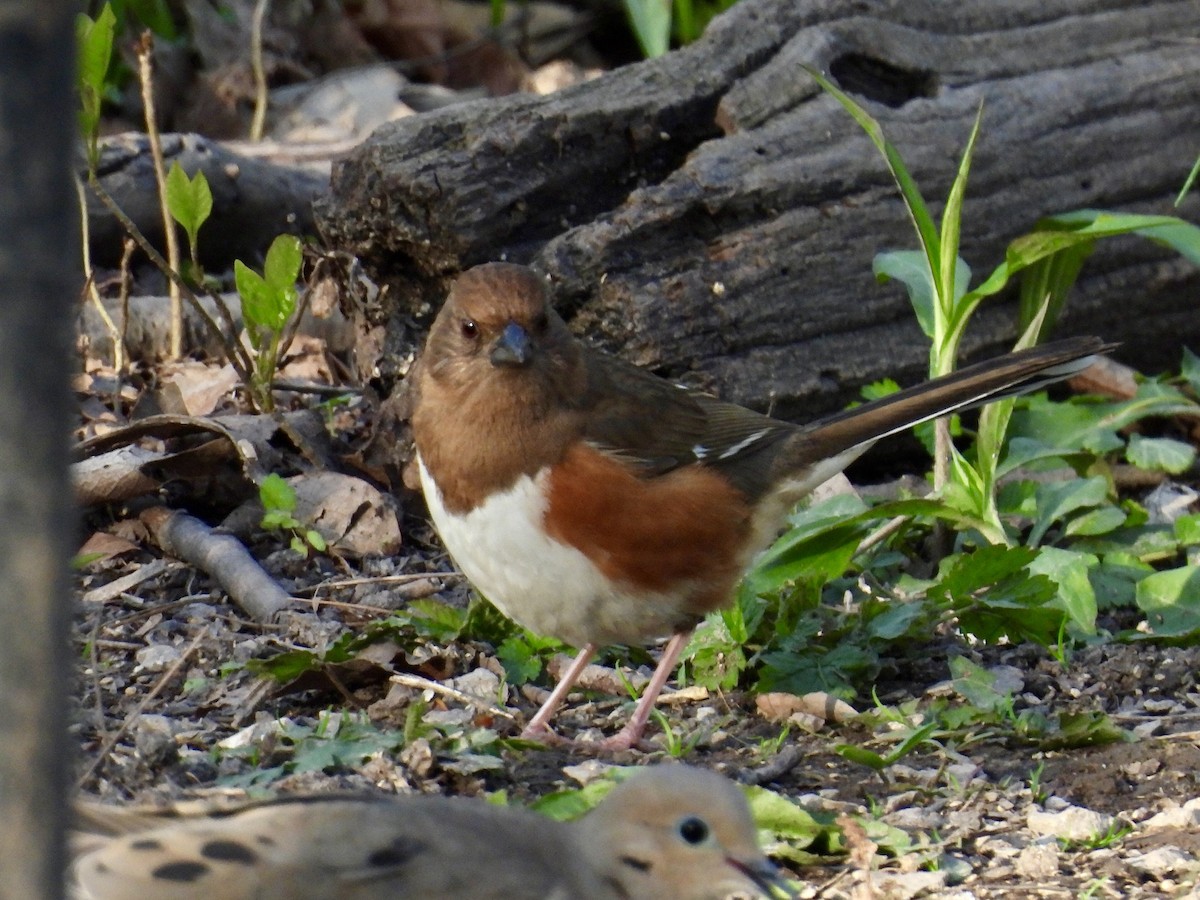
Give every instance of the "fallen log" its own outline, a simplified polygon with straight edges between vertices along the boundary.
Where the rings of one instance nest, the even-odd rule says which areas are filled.
[[[862,384],[887,375],[909,382],[922,377],[928,353],[901,288],[876,285],[869,266],[877,251],[916,246],[911,226],[878,152],[837,103],[820,92],[801,64],[825,70],[880,120],[937,211],[981,103],[984,121],[967,194],[961,251],[981,279],[1002,257],[1004,247],[1042,216],[1089,206],[1166,214],[1200,147],[1200,55],[1186,35],[1200,34],[1200,6],[1189,0],[1127,5],[1098,0],[1058,0],[1037,4],[975,0],[949,5],[926,0],[741,0],[694,45],[544,98],[518,96],[459,106],[385,125],[334,170],[332,194],[317,203],[317,223],[329,241],[357,254],[387,289],[370,309],[360,309],[364,329],[386,327],[378,364],[384,383],[399,376],[417,338],[410,323],[435,311],[450,277],[489,258],[531,262],[553,278],[557,301],[578,330],[627,358],[742,403],[799,420],[846,403]],[[1085,268],[1059,333],[1092,332],[1124,342],[1121,357],[1154,371],[1177,365],[1181,343],[1200,345],[1200,272],[1151,241],[1124,239],[1103,244]],[[964,344],[971,356],[1000,352],[1016,335],[1012,302],[999,298],[982,306]],[[1182,214],[1200,209],[1193,195]]]

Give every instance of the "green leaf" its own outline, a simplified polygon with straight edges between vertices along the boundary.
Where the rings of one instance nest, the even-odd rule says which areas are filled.
[[[1104,506],[1085,513],[1070,520],[1063,529],[1063,533],[1068,536],[1092,536],[1110,533],[1125,523],[1128,517],[1126,511],[1114,506]]]
[[[543,667],[541,658],[533,648],[518,635],[513,635],[501,643],[496,650],[496,656],[503,666],[508,684],[517,685],[530,683],[540,675]]]
[[[1091,570],[1099,564],[1099,558],[1090,554],[1050,547],[1042,548],[1027,568],[1030,573],[1046,575],[1057,587],[1056,605],[1067,613],[1070,622],[1079,633],[1086,635],[1096,634],[1097,600],[1089,576]]]
[[[1135,597],[1138,607],[1146,613],[1146,621],[1153,635],[1163,637],[1190,637],[1200,634],[1200,566],[1189,565],[1148,575],[1138,583]]]
[[[263,277],[245,265],[239,260],[234,260],[235,284],[242,301],[243,315],[247,322],[260,328],[266,327],[273,318],[271,314],[272,306],[271,291]]]
[[[1175,535],[1181,545],[1190,546],[1200,544],[1200,513],[1181,516],[1174,523],[1174,529]]]
[[[1025,567],[1037,556],[1032,548],[992,545],[948,558],[943,564],[944,573],[928,592],[929,598],[957,617],[962,630],[988,642],[1003,638],[1034,641],[1043,645],[1053,644],[1064,620],[1064,612],[1050,605],[1056,593],[1056,585],[1046,575],[1030,573]]]
[[[167,177],[167,200],[169,210],[172,216],[184,229],[194,253],[199,229],[210,216],[213,208],[213,198],[204,173],[200,170],[190,179],[176,160],[172,165]]]
[[[418,599],[410,602],[406,607],[406,611],[414,627],[419,634],[441,641],[451,641],[459,638],[466,624],[468,616],[467,610],[452,606],[437,599]]]
[[[298,237],[290,234],[280,234],[274,239],[267,252],[264,265],[264,279],[277,292],[292,291],[294,297],[294,288],[299,276],[303,258],[302,245]]]
[[[1076,713],[1065,713],[1059,716],[1056,731],[1038,743],[1043,750],[1058,750],[1100,745],[1131,740],[1131,735],[1117,725],[1103,712],[1088,711]]]
[[[804,65],[804,69],[813,77],[820,87],[836,99],[859,125],[883,156],[894,178],[920,238],[920,242],[932,270],[941,254],[939,232],[916,183],[908,171],[898,151],[885,137],[881,125],[862,107],[814,68]]]
[[[900,250],[878,253],[873,260],[873,270],[878,283],[883,284],[895,279],[905,286],[919,325],[926,336],[932,339],[935,335],[935,289],[928,258],[922,251]],[[969,280],[969,269],[964,273]]]
[[[1174,202],[1174,206],[1178,207],[1192,188],[1200,172],[1200,156],[1198,156],[1183,185]]]
[[[1126,457],[1129,462],[1139,468],[1147,470],[1163,471],[1173,474],[1179,474],[1190,468],[1196,457],[1196,449],[1192,444],[1168,438],[1147,438],[1135,433],[1131,436],[1126,449]]]
[[[94,21],[82,12],[75,20],[76,52],[76,81],[80,96],[80,108],[78,114],[79,127],[84,138],[89,169],[94,171],[98,161],[97,139],[99,122],[107,75],[111,63],[116,24],[116,17],[107,2]]]
[[[960,330],[968,313],[967,307],[959,307],[958,300],[965,292],[966,283],[961,284],[957,271],[961,261],[958,255],[960,234],[961,215],[969,171],[982,120],[983,108],[981,103],[964,151],[943,212],[940,237],[940,253],[938,257],[938,282],[937,293],[942,307],[941,314],[947,331]],[[953,367],[957,353],[957,341],[936,349],[949,357],[942,362],[947,372]]]
[[[1194,394],[1200,395],[1200,357],[1193,353],[1189,348],[1184,347],[1181,365],[1181,374]]]
[[[1027,540],[1031,546],[1037,546],[1053,524],[1075,510],[1099,506],[1107,501],[1109,488],[1108,482],[1103,476],[1043,484],[1036,492],[1038,513],[1037,519]]]
[[[636,38],[646,58],[653,58],[664,55],[668,51],[671,25],[671,0],[624,0],[624,5]]]
[[[952,656],[949,661],[953,689],[972,705],[982,710],[991,711],[1001,710],[1011,705],[1011,693],[996,690],[996,674],[962,656]]]
[[[271,473],[259,484],[259,494],[260,502],[266,511],[273,512],[293,513],[296,507],[296,495],[294,490],[288,482],[276,473]]]

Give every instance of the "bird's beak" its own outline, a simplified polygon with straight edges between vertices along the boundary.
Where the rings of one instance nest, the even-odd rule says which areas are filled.
[[[492,347],[490,353],[491,362],[495,366],[505,366],[522,367],[528,364],[532,356],[532,345],[528,332],[517,323],[510,321]]]
[[[773,898],[785,897],[792,898],[796,896],[787,879],[781,871],[766,859],[736,859],[731,857],[726,860],[746,876],[767,896]]]

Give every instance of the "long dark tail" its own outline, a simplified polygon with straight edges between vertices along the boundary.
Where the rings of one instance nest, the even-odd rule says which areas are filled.
[[[774,461],[775,472],[782,474],[829,470],[825,478],[837,473],[878,440],[925,421],[1002,398],[1019,395],[1069,377],[1089,367],[1097,356],[1117,347],[1093,336],[1067,339],[990,359],[860,406],[813,422],[789,439]]]

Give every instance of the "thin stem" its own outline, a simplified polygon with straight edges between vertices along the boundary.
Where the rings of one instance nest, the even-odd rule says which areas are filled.
[[[137,50],[137,55],[142,97],[154,171],[157,183],[168,265],[173,271],[180,271],[180,259],[178,238],[167,200],[166,175],[161,139],[157,126],[153,95],[152,53],[153,49],[153,35],[148,29],[143,34]],[[178,359],[183,355],[182,299],[178,283],[172,279],[168,284],[171,316],[170,321],[169,354],[171,359]]]
[[[262,38],[263,24],[270,0],[257,0],[251,20],[251,63],[255,88],[255,104],[250,131],[250,141],[260,142],[263,136],[268,99],[267,82],[264,68]]]
[[[113,342],[113,366],[118,373],[123,371],[126,359],[124,342],[122,332],[116,325],[101,299],[95,284],[94,271],[91,263],[89,246],[90,234],[86,197],[81,179],[76,175],[75,180],[80,212],[81,245],[82,261],[88,299],[94,306]]]

